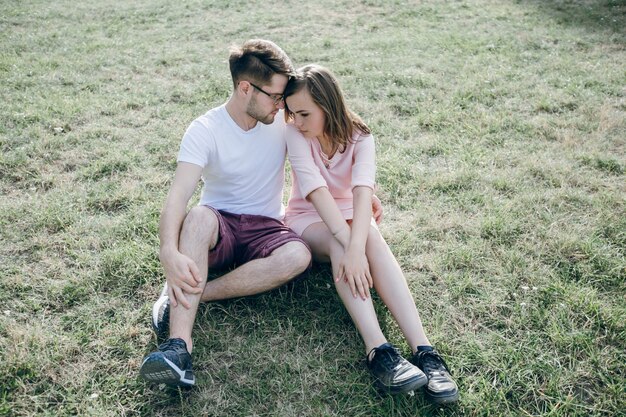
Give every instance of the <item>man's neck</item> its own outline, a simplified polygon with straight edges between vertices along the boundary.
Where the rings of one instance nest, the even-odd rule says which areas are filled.
[[[228,113],[231,118],[242,130],[247,131],[255,127],[258,121],[248,115],[243,107],[233,96],[227,101],[225,107]]]

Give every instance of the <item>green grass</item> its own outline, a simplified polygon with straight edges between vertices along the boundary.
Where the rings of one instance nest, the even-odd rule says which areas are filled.
[[[0,19],[0,359],[0,416],[83,415],[344,416],[467,415],[474,416],[611,416],[625,414],[626,312],[625,142],[626,138],[626,4],[622,1],[404,1],[228,2],[104,1],[96,2],[4,2]],[[352,107],[369,123],[377,138],[379,194],[386,208],[382,231],[403,268],[430,337],[450,363],[461,390],[461,402],[446,410],[431,405],[421,395],[393,397],[376,393],[363,362],[362,343],[332,287],[328,268],[317,266],[308,277],[264,295],[203,305],[196,324],[194,356],[198,387],[188,392],[146,385],[136,377],[142,356],[156,348],[148,314],[164,280],[157,257],[159,212],[172,177],[179,140],[192,119],[229,98],[231,85],[227,68],[227,47],[253,37],[270,38],[283,47],[298,66],[313,61],[329,66],[338,75]],[[391,316],[378,301],[377,307],[384,332],[408,354],[408,348]]]

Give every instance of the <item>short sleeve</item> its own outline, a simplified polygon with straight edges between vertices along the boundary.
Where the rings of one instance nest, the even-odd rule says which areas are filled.
[[[311,145],[309,141],[293,127],[288,125],[286,131],[286,137],[289,160],[298,182],[302,196],[305,198],[313,191],[321,187],[326,187],[327,183],[322,176],[319,168],[315,163],[314,159],[311,153]]]
[[[353,157],[354,158],[352,172],[352,188],[359,186],[366,186],[374,189],[375,185],[375,175],[376,171],[375,158],[375,150],[374,139],[372,135],[368,135],[358,137],[355,146]]]
[[[189,126],[183,137],[177,159],[178,162],[186,162],[198,165],[204,168],[209,163],[209,159],[214,147],[214,141],[207,127],[198,121],[196,120]]]

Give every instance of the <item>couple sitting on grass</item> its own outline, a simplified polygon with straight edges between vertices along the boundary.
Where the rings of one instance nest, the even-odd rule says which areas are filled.
[[[367,125],[347,108],[336,79],[326,68],[310,64],[295,71],[287,54],[273,42],[252,39],[231,52],[229,60],[234,89],[228,101],[193,121],[182,139],[175,176],[162,213],[160,224],[160,256],[167,282],[153,309],[153,324],[159,337],[167,340],[145,358],[139,374],[148,381],[189,387],[195,383],[192,367],[192,329],[199,303],[257,294],[283,285],[310,268],[312,253],[314,260],[331,263],[335,287],[365,343],[366,363],[378,386],[386,392],[405,393],[424,387],[428,398],[439,404],[455,402],[458,398],[458,389],[441,357],[429,342],[400,266],[377,228],[382,212],[380,201],[373,195],[375,171],[374,139]],[[375,288],[399,325],[412,350],[412,359],[407,361],[382,333],[370,295],[370,288]],[[292,166],[293,184],[288,205],[283,215],[282,197],[286,153]],[[200,178],[204,183],[200,204],[187,213],[186,208]],[[233,269],[212,281],[207,279],[208,269]]]

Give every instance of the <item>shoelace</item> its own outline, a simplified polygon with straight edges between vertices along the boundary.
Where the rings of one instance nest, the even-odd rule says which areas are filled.
[[[398,349],[389,345],[387,346],[375,348],[371,350],[374,351],[374,355],[368,354],[368,359],[371,355],[372,360],[370,362],[369,359],[367,364],[371,366],[371,362],[373,362],[374,358],[381,362],[384,367],[388,369],[394,369],[400,360],[400,355]]]
[[[445,361],[438,353],[431,351],[420,351],[419,354],[419,361],[423,370],[427,373],[434,373],[435,371],[442,372],[447,372],[451,374],[449,370],[448,366]]]
[[[186,350],[182,341],[178,339],[168,339],[159,346],[159,350],[161,351],[172,350],[180,350],[178,349]]]

